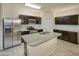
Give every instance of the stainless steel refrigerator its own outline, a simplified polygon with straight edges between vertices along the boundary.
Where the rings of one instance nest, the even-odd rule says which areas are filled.
[[[8,48],[19,45],[20,43],[21,45],[21,20],[19,19],[5,18],[7,19],[3,19],[3,49]]]

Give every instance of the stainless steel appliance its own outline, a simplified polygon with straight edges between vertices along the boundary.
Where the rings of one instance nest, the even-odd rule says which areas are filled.
[[[21,44],[21,31],[20,33],[21,27],[21,20],[20,19],[16,19],[6,18],[7,19],[3,19],[3,49],[8,48]]]

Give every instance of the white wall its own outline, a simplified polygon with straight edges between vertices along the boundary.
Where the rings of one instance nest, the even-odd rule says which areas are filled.
[[[53,32],[54,20],[53,14],[49,11],[44,11],[42,15],[42,27],[44,31]]]
[[[2,4],[3,8],[3,16],[4,18],[11,17],[9,18],[13,17],[17,18],[20,14],[27,15],[40,16],[40,11],[36,9],[30,8],[25,6],[24,3],[4,3],[6,4]]]
[[[57,10],[52,13],[54,13],[54,17],[63,16],[70,15],[79,14],[79,7],[78,6],[74,6],[72,7],[67,7],[69,8],[65,7],[67,8],[62,8]]]
[[[25,3],[9,3],[11,4],[7,3],[6,4],[2,4],[3,10],[3,16],[2,14],[3,18],[18,18],[18,16],[22,14],[22,15],[26,15],[37,16],[41,16],[40,10],[31,8],[29,7],[27,7],[23,4]],[[28,25],[22,25],[21,28],[22,26],[21,30],[26,30],[26,29]],[[36,28],[39,28],[41,26],[39,25],[32,25]]]

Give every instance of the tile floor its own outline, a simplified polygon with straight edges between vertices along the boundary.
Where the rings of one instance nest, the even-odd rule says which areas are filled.
[[[57,46],[55,50],[49,55],[51,56],[79,56],[79,45],[74,44],[61,40],[57,40]]]
[[[79,56],[79,45],[74,44],[61,40],[57,39],[57,46],[55,50],[51,52],[53,53],[50,54],[50,56]],[[2,51],[0,51],[0,56],[24,56],[24,48],[22,47],[24,47],[23,43],[22,45],[12,48]]]
[[[13,48],[11,48],[4,50],[0,51],[0,56],[24,56],[24,45],[22,44]]]

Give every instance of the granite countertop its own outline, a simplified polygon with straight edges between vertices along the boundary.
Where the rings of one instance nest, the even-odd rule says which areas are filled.
[[[77,32],[79,33],[79,25],[55,25],[54,29],[66,31]]]
[[[58,33],[53,33],[55,32],[50,33],[46,32],[47,33],[40,32],[42,33],[36,33],[27,35],[23,35],[22,38],[23,38],[25,42],[27,42],[28,45],[32,46],[36,46],[45,42],[52,39],[57,37],[58,36],[62,34]]]

